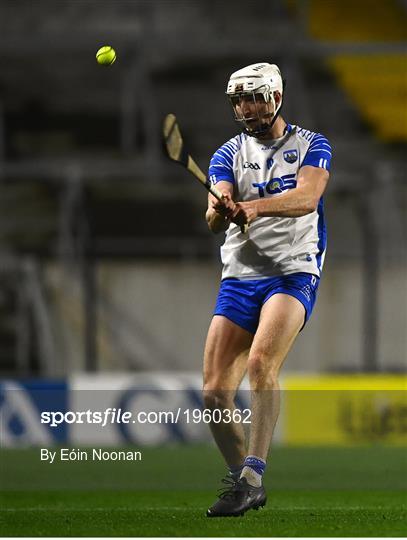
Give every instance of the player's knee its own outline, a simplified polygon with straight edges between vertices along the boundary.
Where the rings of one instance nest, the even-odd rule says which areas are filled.
[[[267,360],[264,354],[259,353],[251,354],[248,360],[247,370],[249,375],[250,379],[254,379],[263,378],[266,373]]]
[[[249,357],[247,369],[250,381],[252,385],[261,386],[265,384],[269,387],[278,387],[278,370],[274,369],[270,358],[263,354],[258,353],[252,355]]]
[[[233,393],[230,391],[224,390],[212,384],[205,384],[203,390],[203,399],[205,407],[212,410],[217,409],[228,408],[231,402],[233,402]]]

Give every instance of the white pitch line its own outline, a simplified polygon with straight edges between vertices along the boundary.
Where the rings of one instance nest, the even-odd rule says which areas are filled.
[[[117,511],[129,511],[133,512],[150,510],[153,511],[162,510],[166,511],[195,510],[206,510],[208,507],[197,507],[193,506],[183,507],[165,507],[157,505],[158,506],[142,507],[104,507],[74,508],[66,507],[68,508],[44,507],[38,507],[4,508],[0,508],[0,512],[15,512],[24,511],[41,512],[58,511],[65,512],[69,511],[82,512],[101,511],[99,512],[116,510]],[[329,510],[333,511],[348,510],[374,510],[378,511],[395,510],[400,510],[405,507],[372,507],[356,506],[350,507],[346,506],[342,507],[324,507],[320,508],[310,507],[292,507],[288,508],[268,506],[266,509],[276,512],[281,511],[308,511],[317,513]]]
[[[129,511],[136,512],[134,511],[157,510],[206,510],[206,507],[161,507],[163,506],[146,507],[141,507],[136,508],[132,507],[107,507],[71,508],[41,507],[37,508],[33,507],[25,508],[4,508],[0,509],[0,513],[1,512],[36,511],[42,512],[57,511],[77,511],[81,512],[100,511],[110,511],[114,510],[119,511]]]

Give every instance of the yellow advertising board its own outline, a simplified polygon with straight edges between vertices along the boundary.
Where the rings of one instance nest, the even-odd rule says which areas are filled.
[[[407,376],[371,375],[293,376],[285,375],[284,380],[282,398],[282,438],[285,444],[300,445],[340,445],[345,446],[377,443],[393,445],[407,445]]]

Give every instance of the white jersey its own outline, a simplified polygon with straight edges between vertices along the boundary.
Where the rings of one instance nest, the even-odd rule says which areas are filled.
[[[284,136],[279,139],[264,141],[242,134],[235,136],[216,151],[210,162],[209,175],[211,182],[228,181],[234,184],[234,198],[238,201],[248,201],[266,197],[276,197],[288,190],[296,187],[298,170],[303,166],[309,165],[330,170],[331,148],[327,139],[322,135],[288,124]],[[324,220],[323,199],[321,198],[315,212],[296,218],[286,217],[259,217],[249,226],[247,234],[242,234],[238,225],[231,223],[226,233],[225,241],[221,249],[221,255],[223,266],[222,278],[256,279],[278,275],[305,272],[320,276],[324,260],[326,245],[326,229]]]

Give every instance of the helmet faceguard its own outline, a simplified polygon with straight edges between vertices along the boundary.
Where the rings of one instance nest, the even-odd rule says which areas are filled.
[[[226,94],[228,95],[234,112],[235,120],[240,123],[244,132],[251,136],[257,136],[266,134],[275,122],[282,106],[283,84],[279,68],[274,64],[263,63],[248,66],[232,74],[228,83]],[[244,115],[239,107],[242,100],[250,100],[254,105],[255,114],[249,117]],[[264,112],[264,103],[268,104],[272,103],[272,109],[268,112]],[[275,92],[279,92],[281,99],[276,107]]]

